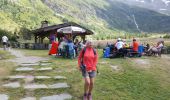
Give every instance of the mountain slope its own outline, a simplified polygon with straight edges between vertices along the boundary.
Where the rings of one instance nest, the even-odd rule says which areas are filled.
[[[0,24],[0,28],[2,29],[6,29],[6,30],[14,32],[15,31],[19,32],[20,28],[25,27],[29,29],[38,28],[40,25],[42,20],[48,19],[49,22],[52,23],[60,22],[60,19],[52,14],[54,13],[54,12],[46,6],[39,0],[2,0],[2,2],[0,2],[0,20],[1,18]]]
[[[149,0],[123,0],[125,1],[119,0],[63,0],[8,0],[3,0],[0,3],[0,29],[11,31],[12,33],[16,32],[18,33],[23,28],[27,28],[32,30],[40,27],[41,21],[45,20],[49,20],[50,25],[63,23],[61,22],[66,21],[73,21],[78,23],[92,30],[96,33],[95,37],[106,37],[111,35],[115,35],[120,33],[129,32],[161,32],[159,33],[166,32],[170,32],[170,25],[169,20],[170,22],[170,16],[167,14],[162,14],[155,10],[149,8],[145,6],[140,6],[143,1],[147,4],[145,5],[149,5],[153,2]],[[157,3],[151,4],[156,5]],[[153,1],[154,2],[157,0]]]
[[[155,12],[151,10],[149,10],[145,8],[141,8],[133,5],[134,6],[130,6],[124,3],[120,2],[119,2],[116,0],[105,0],[107,1],[101,0],[97,2],[92,0],[91,1],[90,3],[89,0],[81,1],[81,2],[77,0],[65,0],[64,2],[61,0],[57,0],[57,2],[54,1],[56,0],[43,0],[44,3],[56,12],[63,15],[63,14],[66,16],[70,16],[77,20],[81,20],[78,22],[81,22],[86,23],[90,25],[95,23],[95,26],[100,27],[99,30],[101,27],[105,27],[111,29],[115,29],[122,30],[130,32],[137,32],[141,31],[146,32],[166,32],[170,31],[168,28],[170,25],[168,22],[170,21],[170,17],[166,15]],[[61,6],[62,4],[63,2],[65,5],[65,7]],[[60,8],[65,8],[61,10]]]

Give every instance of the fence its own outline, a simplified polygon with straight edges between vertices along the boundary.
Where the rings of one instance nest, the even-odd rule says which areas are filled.
[[[11,47],[14,48],[28,49],[39,50],[47,50],[49,48],[49,44],[45,44],[35,43],[23,43],[13,42],[12,44],[11,42]]]

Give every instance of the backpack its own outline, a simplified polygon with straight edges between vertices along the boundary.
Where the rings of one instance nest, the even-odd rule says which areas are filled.
[[[84,58],[85,50],[86,52],[86,48],[87,47],[83,48],[82,54],[82,58]],[[93,48],[94,55],[97,55],[96,50]],[[97,73],[99,73],[98,67],[96,65]],[[83,64],[83,59],[82,62]]]
[[[86,46],[85,48],[83,48],[82,54],[82,58],[83,58],[86,50]],[[96,55],[96,50],[93,48],[94,55]]]

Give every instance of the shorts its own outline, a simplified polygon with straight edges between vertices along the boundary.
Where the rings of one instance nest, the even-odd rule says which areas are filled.
[[[86,70],[86,73],[82,73],[82,76],[85,78],[94,78],[96,75],[96,71],[87,72]]]
[[[7,45],[7,43],[5,42],[3,42],[3,45]]]

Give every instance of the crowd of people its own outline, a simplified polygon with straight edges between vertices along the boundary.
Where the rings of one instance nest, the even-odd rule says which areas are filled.
[[[146,45],[145,45],[141,43],[139,43],[134,37],[131,43],[129,44],[124,40],[123,40],[120,38],[118,38],[116,42],[113,44],[108,44],[106,48],[104,48],[103,56],[106,58],[107,58],[111,57],[109,58],[124,57],[131,57],[135,56],[140,57],[145,54],[148,55],[157,55],[161,56],[161,51],[164,46],[164,42],[163,41],[159,41],[157,44],[157,45],[150,46],[148,42]]]
[[[73,58],[77,57],[79,53],[82,49],[83,48],[85,47],[85,42],[80,41],[77,39],[74,40],[76,41],[72,41],[71,39],[64,38],[64,37],[60,39],[58,43],[58,46],[56,56],[61,56],[65,58]]]

